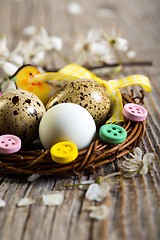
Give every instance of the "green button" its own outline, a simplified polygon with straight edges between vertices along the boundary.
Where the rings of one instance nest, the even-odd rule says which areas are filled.
[[[112,124],[107,124],[103,125],[100,129],[99,134],[100,138],[106,142],[110,143],[115,144],[121,143],[126,140],[127,134],[126,130],[122,127],[118,125]]]

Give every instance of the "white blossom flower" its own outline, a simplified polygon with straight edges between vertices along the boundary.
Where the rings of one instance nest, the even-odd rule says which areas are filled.
[[[26,38],[20,40],[17,45],[13,50],[10,50],[7,45],[7,39],[5,35],[0,36],[0,66],[4,73],[8,75],[14,74],[17,69],[24,64],[33,64],[38,65],[43,67],[45,63],[45,59],[47,52],[53,51],[67,63],[71,62],[61,53],[63,46],[62,39],[56,36],[50,36],[44,27],[38,29],[34,26],[28,26],[23,29],[23,34]],[[122,58],[127,57],[132,60],[136,57],[135,51],[129,50],[129,44],[127,40],[121,36],[122,35],[113,28],[107,32],[101,29],[96,29],[92,28],[84,35],[78,35],[75,39],[73,46],[73,50],[75,57],[74,62],[83,65],[88,64],[93,65],[103,63],[111,64],[118,63],[123,63]],[[76,6],[74,1],[71,6]]]
[[[38,44],[38,45],[33,52],[37,53],[37,51],[45,50],[47,51],[54,50],[61,51],[62,49],[63,43],[61,38],[54,36],[49,36],[45,28],[41,28],[39,33],[34,36],[33,38],[34,42]]]
[[[74,51],[77,55],[79,61],[79,59],[83,61],[79,64],[83,64],[91,59],[92,59],[92,62],[101,62],[109,64],[114,64],[118,62],[121,62],[122,58],[126,57],[129,48],[129,44],[128,40],[122,37],[120,32],[117,32],[115,28],[114,27],[109,31],[107,32],[101,29],[91,29],[87,32],[86,36],[82,36],[82,35],[78,36],[74,43],[73,47]]]
[[[148,171],[148,169],[151,164],[154,160],[155,159],[155,155],[152,153],[146,153],[142,158],[142,152],[140,148],[138,147],[136,147],[133,152],[135,154],[129,153],[132,158],[131,159],[126,157],[125,156],[125,161],[122,162],[122,169],[125,173],[124,172],[124,177],[132,177],[136,175],[138,173],[142,175],[145,175]]]
[[[113,26],[109,29],[106,30],[108,31],[104,31],[104,38],[110,45],[111,46],[115,45],[117,43],[117,39],[122,37],[122,35],[120,31],[115,28],[117,27]]]
[[[121,58],[126,56],[127,53],[129,48],[129,43],[127,39],[123,38],[121,32],[118,32],[115,27],[112,27],[110,31],[108,31],[104,32],[104,38],[108,43],[110,47],[110,51],[111,49],[109,56],[110,54],[109,59],[107,55],[104,60],[107,63],[115,63],[115,58],[117,62],[120,62],[122,60]],[[111,62],[108,62],[109,61]]]
[[[45,60],[46,52],[53,51],[56,53],[65,60],[67,59],[59,52],[62,50],[63,44],[62,39],[56,36],[49,36],[45,28],[41,28],[39,31],[35,26],[28,26],[23,29],[23,35],[27,36],[27,39],[20,40],[15,48],[14,48],[11,52],[7,46],[7,39],[5,35],[0,36],[0,66],[1,68],[5,74],[10,75],[14,74],[17,69],[24,64],[29,64],[27,63],[43,66],[45,62]]]
[[[73,48],[74,53],[76,57],[77,57],[76,62],[83,65],[84,64],[88,61],[88,56],[92,56],[92,59],[94,56],[95,55],[97,59],[97,56],[100,50],[102,53],[102,50],[101,50],[103,47],[101,43],[100,42],[102,38],[103,34],[103,31],[100,29],[90,29],[85,36],[81,34],[77,35],[77,36],[74,41]],[[98,57],[99,59],[99,56]]]

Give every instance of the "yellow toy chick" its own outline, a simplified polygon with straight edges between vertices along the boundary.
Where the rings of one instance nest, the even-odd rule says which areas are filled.
[[[123,107],[121,94],[119,89],[122,88],[133,85],[140,85],[145,91],[150,92],[151,88],[150,82],[148,77],[141,75],[132,75],[122,79],[116,80],[103,80],[98,77],[93,73],[81,66],[72,63],[64,67],[57,72],[50,72],[40,73],[36,67],[32,65],[24,65],[19,68],[14,75],[9,78],[17,83],[17,87],[31,92],[38,96],[45,105],[52,96],[68,82],[83,79],[94,80],[105,87],[110,95],[111,103],[111,111],[112,117],[106,123],[112,123],[119,122],[123,121],[123,117],[122,110]]]
[[[15,75],[10,76],[10,79],[14,81],[16,83],[17,87],[27,91],[31,92],[40,98],[41,102],[42,101],[45,106],[51,96],[53,95],[52,92],[54,89],[54,87],[46,81],[44,81],[32,82],[31,79],[35,76],[40,75],[40,73],[38,69],[35,66],[28,64],[20,67],[14,74]]]

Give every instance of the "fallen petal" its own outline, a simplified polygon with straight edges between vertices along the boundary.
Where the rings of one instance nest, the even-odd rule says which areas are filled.
[[[91,211],[89,215],[91,219],[92,218],[98,220],[103,220],[108,217],[109,211],[107,206],[103,204],[102,205],[96,206],[91,206],[84,209],[82,210],[86,210]]]
[[[6,205],[5,201],[2,199],[0,199],[0,208],[7,206]]]
[[[99,202],[106,198],[109,193],[109,189],[110,189],[109,185],[106,183],[99,184],[95,183],[94,183],[89,186],[85,196],[88,200],[92,201],[96,200],[94,201],[99,201]]]
[[[62,205],[62,204],[64,200],[64,193],[60,192],[55,192],[55,193],[43,195],[42,198],[45,205],[50,206],[58,206]]]
[[[31,205],[35,203],[35,200],[34,200],[30,198],[24,198],[20,199],[20,200],[17,205],[19,207],[23,207]]]
[[[34,181],[40,177],[40,175],[38,174],[33,174],[27,178],[27,181],[31,182]]]

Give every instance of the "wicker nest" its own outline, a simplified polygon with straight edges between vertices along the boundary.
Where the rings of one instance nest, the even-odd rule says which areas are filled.
[[[38,174],[42,175],[49,174],[61,176],[65,176],[73,174],[81,175],[85,173],[94,173],[97,168],[105,164],[111,163],[129,152],[135,147],[139,145],[145,131],[145,122],[133,122],[129,120],[125,120],[121,126],[126,129],[127,133],[127,139],[120,144],[107,144],[100,139],[93,141],[88,148],[79,151],[79,155],[73,162],[66,164],[58,164],[52,161],[49,150],[40,149],[30,150],[21,150],[15,154],[1,155],[0,158],[0,173],[9,174]],[[133,91],[131,91],[131,96],[127,96],[126,94],[122,94],[123,104],[130,103],[136,103],[142,106],[144,97],[142,90],[141,92],[141,96],[135,97],[133,95]]]

